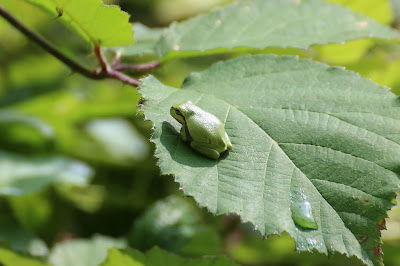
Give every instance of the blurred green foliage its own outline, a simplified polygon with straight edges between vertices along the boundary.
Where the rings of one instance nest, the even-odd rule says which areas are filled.
[[[220,253],[221,245],[221,240],[215,229],[205,224],[204,219],[196,206],[193,202],[179,196],[170,196],[148,208],[144,214],[135,221],[128,237],[130,245],[134,248],[141,250],[147,250],[156,245],[166,250],[183,255],[192,257],[206,255],[216,255]]]
[[[39,157],[60,156],[81,162],[92,170],[95,175],[86,187],[72,183],[48,182],[41,183],[44,189],[21,196],[5,195],[0,198],[0,240],[8,243],[14,250],[27,252],[33,255],[47,257],[50,251],[50,262],[65,261],[68,248],[88,250],[93,242],[100,241],[111,242],[120,237],[125,238],[131,247],[145,251],[156,245],[183,256],[190,257],[225,253],[240,263],[248,265],[359,265],[359,261],[338,254],[331,258],[318,254],[299,254],[294,251],[294,241],[285,235],[264,240],[246,224],[241,224],[236,216],[214,217],[196,206],[192,199],[182,197],[171,176],[160,176],[153,153],[155,148],[148,140],[151,133],[151,122],[145,122],[142,114],[137,114],[140,96],[134,88],[115,81],[93,81],[72,72],[56,59],[29,41],[5,21],[0,18],[0,127],[0,166],[4,161],[3,156],[14,163],[22,158],[27,163],[36,164]],[[301,50],[275,48],[253,51],[257,53],[297,54],[331,64],[343,66],[392,89],[393,93],[400,94],[400,45],[394,42],[379,40],[359,40],[340,45],[331,45]],[[96,68],[95,59],[88,46],[78,36],[55,19],[49,17],[38,9],[16,0],[0,0],[1,4],[31,28],[39,32],[64,52],[90,68]],[[111,0],[105,2],[119,4],[122,9],[130,13],[132,22],[137,21],[149,26],[165,26],[174,20],[181,20],[232,0]],[[238,51],[233,53],[186,59],[173,59],[152,73],[167,85],[179,86],[188,73],[204,69],[214,62],[241,55]],[[389,0],[331,1],[346,5],[387,25],[399,20],[399,14],[392,11]],[[389,265],[400,265],[400,210],[396,207],[390,215],[388,230],[384,235],[384,261]],[[0,262],[7,266],[6,256],[15,256],[6,248],[0,248]],[[0,180],[12,173],[13,168],[0,171]],[[137,63],[149,61],[149,57],[144,56],[131,59]],[[102,237],[89,238],[96,234],[108,235],[105,241]],[[101,249],[99,257],[105,259],[105,249]],[[30,258],[20,257],[21,263]],[[32,176],[37,169],[28,170]],[[61,262],[56,265],[74,265]],[[77,238],[84,238],[87,240],[68,240]],[[101,246],[116,246],[107,244],[97,244]],[[72,241],[78,241],[77,247]]]

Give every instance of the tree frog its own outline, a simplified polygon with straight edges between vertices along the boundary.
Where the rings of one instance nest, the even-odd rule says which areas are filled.
[[[214,115],[203,110],[190,101],[187,101],[183,103],[174,105],[170,108],[170,115],[177,120],[182,126],[180,133],[180,136],[183,141],[188,142],[193,149],[204,155],[213,159],[218,159],[221,153],[227,150],[232,150],[232,145],[230,139],[225,131],[223,123]]]

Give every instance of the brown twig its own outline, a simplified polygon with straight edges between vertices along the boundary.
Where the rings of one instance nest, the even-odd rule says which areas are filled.
[[[108,63],[104,55],[103,54],[100,46],[96,46],[95,48],[95,52],[101,66],[101,70],[99,73],[111,78],[117,79],[134,86],[139,86],[140,82],[112,68]]]
[[[110,78],[119,80],[123,82],[137,87],[137,86],[141,85],[139,81],[128,76],[122,73],[116,68],[119,64],[119,58],[114,62],[112,66],[109,65],[101,50],[101,47],[97,46],[95,48],[95,52],[100,64],[101,68],[96,70],[92,71],[82,66],[78,63],[68,57],[52,45],[45,39],[39,35],[28,28],[23,24],[16,18],[11,14],[0,4],[0,16],[7,20],[11,24],[31,40],[36,43],[69,67],[73,70],[89,78],[98,80],[103,79]]]

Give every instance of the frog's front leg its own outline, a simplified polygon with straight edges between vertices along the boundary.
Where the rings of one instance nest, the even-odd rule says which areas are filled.
[[[217,159],[220,157],[220,153],[214,149],[209,147],[207,147],[207,143],[200,142],[196,141],[192,141],[190,144],[190,145],[192,148],[200,153],[205,155],[213,159]]]
[[[189,133],[189,131],[187,127],[186,126],[182,126],[180,131],[180,135],[181,139],[185,142],[191,142],[193,140]]]
[[[187,142],[186,131],[185,133],[185,128],[186,127],[182,126],[180,131],[180,135],[181,139],[185,142]]]

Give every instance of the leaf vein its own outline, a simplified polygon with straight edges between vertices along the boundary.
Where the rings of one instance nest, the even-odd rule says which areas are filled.
[[[315,178],[310,178],[311,181],[322,182],[322,183],[325,182],[331,183],[339,185],[342,185],[351,189],[353,189],[357,191],[367,195],[373,197],[378,200],[384,201],[385,202],[390,203],[389,201],[383,198],[378,197],[368,193],[360,189],[347,184],[336,182],[331,180]]]
[[[312,146],[319,147],[342,153],[343,154],[348,155],[366,162],[371,163],[380,168],[386,170],[384,171],[389,171],[396,174],[395,172],[385,167],[380,165],[377,163],[373,161],[370,161],[359,156],[336,149],[335,149],[331,147],[323,146],[319,144],[303,143],[285,142],[281,142],[278,144],[289,145],[297,145]]]

